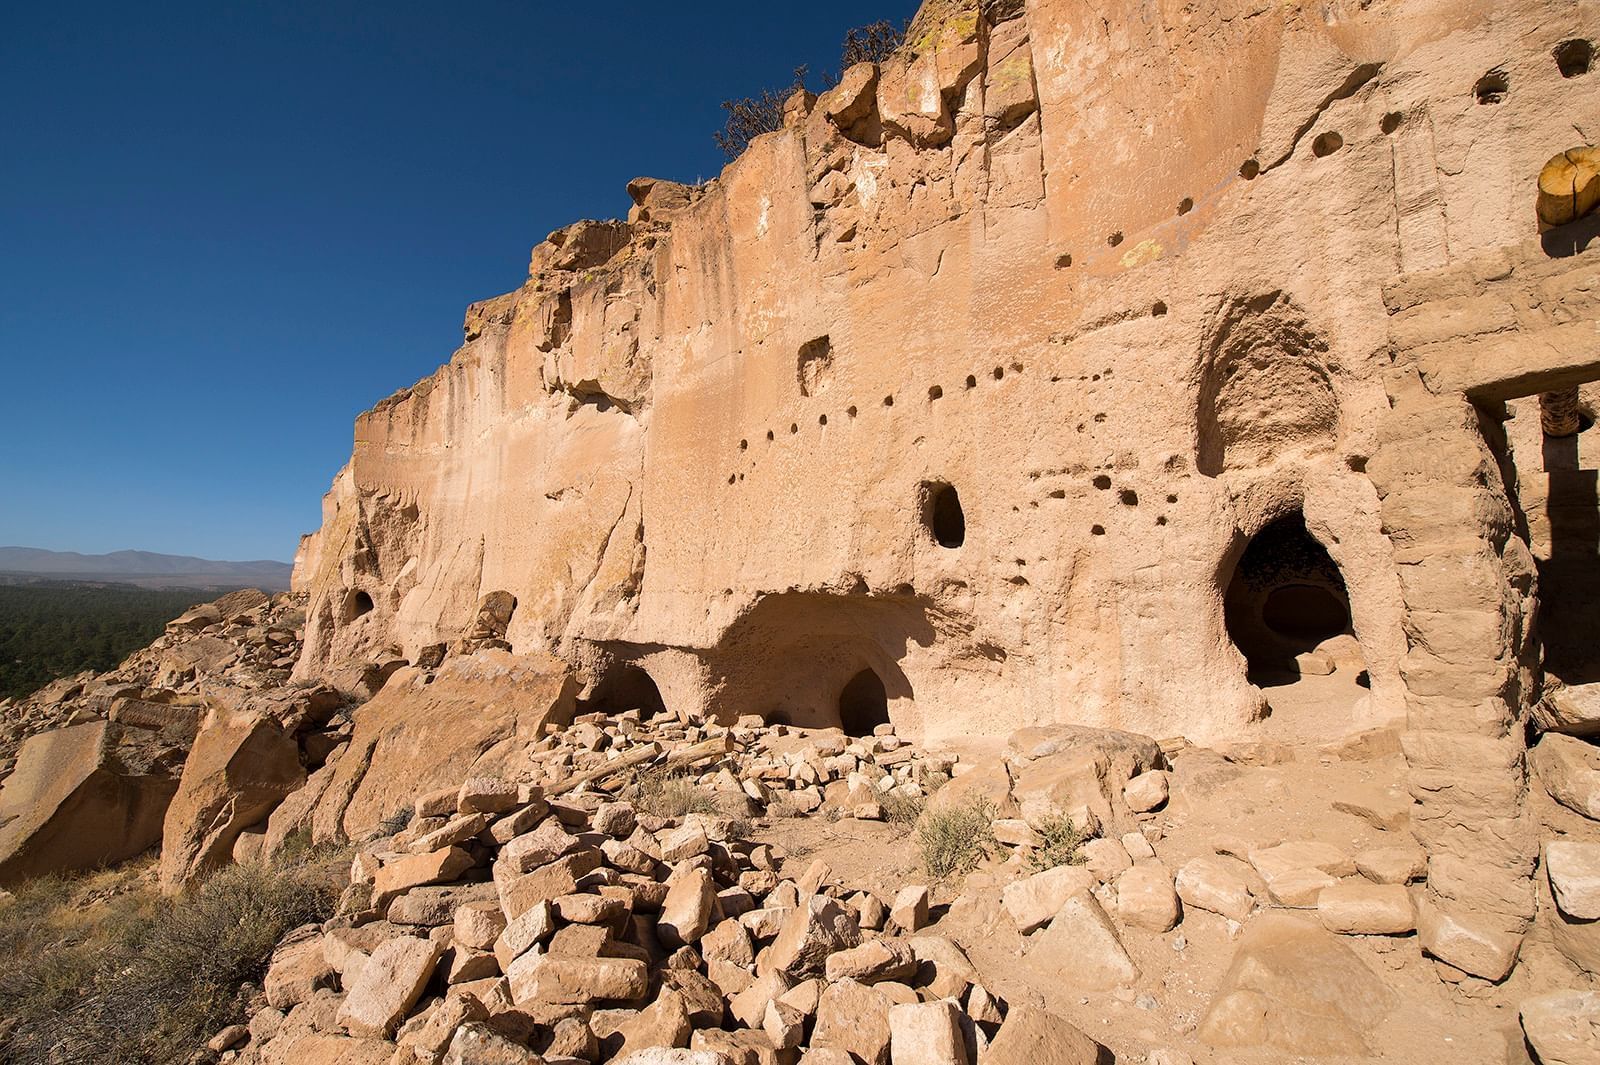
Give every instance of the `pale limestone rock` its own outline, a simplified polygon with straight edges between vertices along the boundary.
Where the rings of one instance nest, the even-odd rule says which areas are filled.
[[[682,1048],[687,1046],[691,1030],[691,1025],[685,1000],[677,991],[664,987],[654,1001],[617,1027],[615,1035],[620,1039],[619,1054],[647,1048]]]
[[[1002,891],[1002,904],[1020,932],[1025,934],[1044,924],[1058,912],[1067,898],[1092,886],[1094,875],[1083,866],[1058,866],[1007,885]]]
[[[1049,967],[1055,977],[1066,986],[1094,991],[1132,985],[1140,972],[1128,954],[1111,921],[1092,894],[1080,892],[1068,898],[1046,929],[1035,938],[1027,950],[1030,956]]]
[[[936,936],[915,936],[907,940],[919,964],[916,983],[937,997],[961,998],[966,994],[970,986],[978,982],[978,974],[965,953],[951,940]]]
[[[519,1005],[527,1003],[584,1004],[598,1000],[635,1001],[643,997],[647,988],[647,971],[644,962],[627,958],[587,958],[541,954],[529,951],[517,959],[506,972],[513,1000]]]
[[[984,1065],[1103,1065],[1110,1057],[1109,1051],[1063,1018],[1038,1008],[1020,1004],[1013,1006],[983,1058]]]
[[[1140,813],[1156,810],[1167,801],[1169,792],[1168,774],[1160,770],[1151,770],[1132,777],[1123,788],[1123,798],[1130,810]]]
[[[467,903],[456,909],[453,925],[455,944],[478,950],[493,950],[496,942],[507,926],[507,921],[497,902],[485,901]]]
[[[529,833],[515,837],[501,848],[498,860],[515,873],[527,873],[538,867],[553,862],[578,849],[581,845],[578,839],[565,831],[556,818],[549,818]]]
[[[1269,1046],[1286,1054],[1370,1054],[1366,1035],[1393,1008],[1395,997],[1349,948],[1311,921],[1292,915],[1267,913],[1256,916],[1247,926],[1236,949],[1235,956],[1199,1028],[1200,1039],[1217,1047]]]
[[[657,922],[657,934],[668,949],[697,943],[706,932],[711,916],[715,899],[715,885],[709,871],[695,868],[672,882]]]
[[[1084,867],[1102,881],[1107,882],[1113,880],[1124,870],[1132,866],[1132,860],[1118,839],[1092,839],[1083,844]]]
[[[810,1042],[811,1048],[831,1048],[846,1051],[856,1056],[865,1065],[890,1065],[891,1030],[889,1016],[893,1003],[881,990],[850,980],[829,984],[821,994]]]
[[[1378,884],[1361,881],[1344,881],[1323,889],[1318,897],[1316,907],[1318,917],[1324,927],[1335,933],[1397,935],[1413,931],[1416,926],[1415,912],[1408,890],[1401,884]]]
[[[1181,905],[1174,886],[1172,871],[1155,861],[1127,868],[1116,880],[1116,907],[1118,919],[1125,925],[1155,932],[1165,932],[1177,924],[1181,915]]]
[[[472,1022],[456,1029],[444,1054],[441,1065],[543,1065],[543,1059],[532,1051],[514,1042],[485,1024]]]
[[[1223,858],[1215,856],[1202,856],[1186,862],[1178,871],[1175,880],[1176,891],[1184,905],[1214,912],[1237,922],[1243,922],[1254,907],[1254,899],[1249,890],[1248,882],[1236,867]]]
[[[699,1049],[682,1049],[655,1048],[632,1052],[614,1060],[613,1065],[736,1065],[733,1059],[721,1052]]]
[[[917,972],[918,962],[909,945],[901,940],[873,939],[852,948],[844,949],[828,955],[825,965],[825,976],[829,983],[849,979],[866,984],[903,979]]]
[[[302,1002],[308,1001],[319,988],[331,986],[336,969],[327,959],[322,936],[316,935],[314,925],[291,932],[274,950],[262,985],[270,1006],[284,1011]]]
[[[1520,1024],[1541,1065],[1595,1065],[1600,1062],[1600,993],[1590,990],[1562,990],[1539,995],[1523,1001],[1519,1007]]]
[[[1545,844],[1544,863],[1556,903],[1563,913],[1575,918],[1589,920],[1600,918],[1600,844],[1574,841],[1552,841]]]
[[[338,1020],[352,1036],[387,1038],[417,1000],[432,974],[444,948],[442,944],[425,939],[399,937],[386,942],[373,951],[359,978],[349,990],[338,1012]]]
[[[1412,844],[1375,847],[1357,852],[1354,859],[1358,872],[1368,879],[1380,884],[1404,884],[1423,877],[1426,873],[1427,857],[1421,847]]]
[[[1529,752],[1529,763],[1547,792],[1561,804],[1591,819],[1600,820],[1600,750],[1580,739],[1555,733],[1546,733]]]
[[[934,1002],[896,1005],[890,1008],[889,1019],[891,1034],[891,1062],[897,1065],[968,1065],[970,1061],[961,1029],[961,1013],[956,1004],[947,999]]]
[[[922,885],[910,885],[903,888],[896,894],[893,904],[889,910],[889,918],[904,932],[913,933],[921,929],[928,922],[931,897],[928,887]]]
[[[492,945],[492,950],[503,972],[509,972],[511,964],[537,944],[549,939],[555,929],[554,908],[548,900],[534,905],[514,920],[506,922]]]
[[[1518,920],[1489,914],[1477,914],[1450,910],[1424,900],[1417,906],[1417,924],[1418,940],[1425,952],[1463,971],[1490,981],[1500,981],[1508,975],[1515,964],[1522,945],[1523,933]]]
[[[373,904],[381,912],[393,898],[416,887],[454,881],[476,864],[471,855],[461,848],[453,846],[445,850],[434,851],[397,858],[382,865],[375,875],[373,883]]]
[[[771,948],[769,964],[777,970],[796,977],[821,973],[828,955],[854,946],[861,941],[860,931],[853,916],[833,900],[824,896],[813,895],[789,915]]]

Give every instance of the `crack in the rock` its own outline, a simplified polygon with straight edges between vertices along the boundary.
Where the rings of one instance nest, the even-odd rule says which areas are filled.
[[[1308,118],[1296,131],[1287,150],[1277,159],[1261,168],[1260,173],[1264,174],[1286,162],[1294,153],[1303,137],[1311,130],[1326,111],[1335,103],[1350,97],[1375,78],[1381,70],[1382,63],[1366,63],[1356,67],[1339,87],[1321,101]]]

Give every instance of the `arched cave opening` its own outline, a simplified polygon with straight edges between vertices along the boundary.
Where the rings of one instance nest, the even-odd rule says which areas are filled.
[[[845,685],[839,696],[839,712],[841,727],[847,736],[863,737],[872,735],[876,726],[890,723],[887,694],[883,681],[875,671],[869,667],[860,671]]]
[[[598,684],[583,708],[584,712],[601,712],[613,715],[639,709],[644,720],[667,711],[657,684],[644,669],[636,665],[628,664],[614,669],[606,674]]]
[[[1246,659],[1249,679],[1260,688],[1294,683],[1307,673],[1328,675],[1360,653],[1353,634],[1349,596],[1342,573],[1327,551],[1307,530],[1302,513],[1297,511],[1267,525],[1249,542],[1236,565],[1224,596],[1224,616],[1228,635]]]
[[[947,549],[959,548],[964,543],[966,526],[964,512],[955,486],[945,483],[933,483],[925,486],[925,523],[936,542]]]
[[[341,611],[342,622],[347,624],[368,613],[374,609],[374,603],[371,597],[367,592],[360,590],[352,590],[346,596]]]

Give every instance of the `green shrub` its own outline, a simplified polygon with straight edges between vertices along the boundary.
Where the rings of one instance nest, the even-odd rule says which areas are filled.
[[[888,822],[909,827],[915,824],[921,816],[925,808],[926,799],[922,796],[908,796],[895,790],[882,795],[881,802],[885,818]]]
[[[1080,864],[1085,860],[1080,849],[1090,835],[1078,828],[1069,816],[1063,815],[1051,815],[1043,820],[1035,829],[1042,839],[1042,844],[1028,853],[1027,862],[1034,871],[1043,871],[1063,865]]]
[[[966,805],[926,811],[918,823],[916,835],[924,869],[930,876],[940,879],[969,872],[990,853],[995,845],[992,829],[993,809],[988,803],[980,800]]]

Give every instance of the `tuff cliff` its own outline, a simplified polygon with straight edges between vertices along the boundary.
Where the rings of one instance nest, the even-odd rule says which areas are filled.
[[[930,3],[893,61],[851,68],[831,91],[791,99],[784,124],[702,188],[638,179],[627,222],[578,222],[538,245],[521,288],[468,308],[463,347],[435,374],[359,418],[354,453],[326,499],[324,526],[301,546],[295,583],[313,597],[303,678],[461,638],[491,591],[516,597],[505,640],[568,658],[597,683],[625,663],[641,665],[673,706],[827,722],[848,679],[869,667],[882,679],[894,721],[912,734],[997,733],[1034,721],[1071,720],[1208,739],[1240,734],[1264,709],[1225,621],[1226,585],[1247,541],[1274,520],[1298,513],[1341,573],[1370,688],[1351,728],[1391,721],[1403,713],[1404,603],[1368,462],[1376,448],[1393,360],[1385,281],[1524,239],[1534,231],[1532,174],[1600,113],[1590,84],[1565,77],[1540,41],[1576,35],[1587,12],[1568,3],[1229,3],[1211,6]],[[960,547],[943,547],[929,529],[933,494],[954,485],[966,528]],[[1510,86],[1491,101],[1474,86],[1496,70]]]

